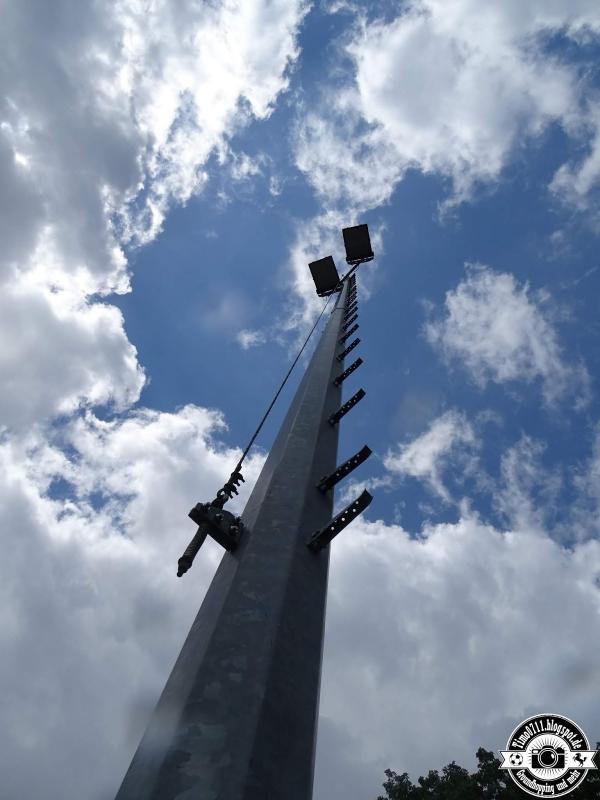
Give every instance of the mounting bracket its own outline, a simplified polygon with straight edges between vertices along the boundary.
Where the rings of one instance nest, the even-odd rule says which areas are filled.
[[[243,530],[243,525],[240,517],[236,517],[230,512],[209,503],[199,503],[187,514],[198,526],[203,528],[216,541],[223,547],[230,552],[234,551],[239,543]]]
[[[333,518],[327,526],[316,531],[307,542],[307,546],[316,553],[325,547],[342,530],[364,510],[368,507],[374,497],[366,490],[364,490],[361,495],[341,512]]]
[[[354,324],[339,340],[339,344],[344,344],[347,339],[357,330],[358,330],[359,326],[358,324]]]
[[[359,357],[345,370],[333,380],[334,385],[338,386],[350,375],[363,363],[363,358]]]
[[[347,348],[336,356],[337,361],[341,363],[344,359],[346,355],[352,351],[360,342],[360,338],[357,337],[354,341],[350,343]]]
[[[370,448],[365,445],[362,449],[346,461],[336,468],[335,472],[328,476],[324,476],[317,485],[318,489],[323,492],[327,491],[332,488],[341,480],[349,474],[369,457],[372,452]]]
[[[350,326],[353,323],[358,319],[358,315],[356,312],[354,315],[350,317],[350,319],[343,324],[342,329],[344,331],[346,331]]]
[[[364,397],[366,393],[361,387],[356,393],[333,414],[327,419],[332,426],[338,423],[342,417],[346,414]]]

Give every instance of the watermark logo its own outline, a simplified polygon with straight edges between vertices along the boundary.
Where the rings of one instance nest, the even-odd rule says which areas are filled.
[[[597,769],[594,758],[598,751],[589,749],[589,742],[583,730],[571,720],[563,716],[548,714],[541,714],[526,719],[512,733],[507,743],[507,750],[500,752],[503,759],[501,768],[506,769],[513,780],[524,792],[537,797],[559,797],[572,791],[583,782],[589,769]]]

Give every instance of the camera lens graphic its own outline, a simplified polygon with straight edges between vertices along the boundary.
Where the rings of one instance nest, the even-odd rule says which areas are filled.
[[[540,749],[538,756],[538,760],[541,766],[545,768],[551,768],[555,766],[558,761],[558,754],[554,748],[546,746]]]
[[[539,799],[541,795],[558,798],[567,795],[579,786],[586,777],[589,770],[590,761],[600,750],[589,751],[589,742],[585,734],[578,725],[568,718],[553,714],[539,714],[528,718],[513,730],[507,742],[507,751],[501,751],[504,761],[500,768],[507,770],[513,782],[524,792]]]

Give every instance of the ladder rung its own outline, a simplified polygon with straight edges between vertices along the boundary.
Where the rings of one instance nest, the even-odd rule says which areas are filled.
[[[357,338],[350,343],[347,348],[336,356],[336,358],[340,363],[344,360],[345,356],[351,352],[360,342],[360,338]]]
[[[358,318],[358,314],[356,312],[349,320],[342,325],[342,330],[345,331],[349,328],[351,324],[355,322]]]
[[[333,538],[370,505],[373,498],[371,494],[365,489],[361,495],[357,498],[341,512],[333,518],[327,526],[316,531],[307,542],[307,546],[312,550],[317,552],[331,542]]]
[[[317,486],[318,489],[324,492],[332,488],[341,480],[349,474],[367,459],[372,453],[371,449],[365,445],[362,449],[346,461],[336,468],[335,472],[328,476],[323,477]]]
[[[346,414],[364,397],[366,393],[361,387],[356,393],[333,414],[328,419],[329,423],[333,425],[337,424],[340,420]]]
[[[333,383],[338,386],[350,375],[363,363],[363,359],[359,357],[350,366],[334,379]]]
[[[344,344],[347,339],[357,330],[358,330],[359,326],[358,324],[355,324],[338,340],[339,344]]]

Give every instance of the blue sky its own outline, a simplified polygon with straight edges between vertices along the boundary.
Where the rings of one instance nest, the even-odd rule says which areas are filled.
[[[367,485],[376,498],[365,514],[333,544],[315,787],[315,800],[376,798],[386,767],[415,776],[453,760],[471,766],[477,746],[499,749],[520,719],[546,710],[572,717],[597,740],[597,636],[600,587],[599,265],[600,110],[599,91],[600,13],[592,0],[510,0],[486,9],[472,0],[394,2],[191,2],[55,3],[52,10],[22,0],[8,3],[3,27],[0,120],[0,227],[4,244],[0,270],[1,455],[5,479],[0,495],[3,541],[0,685],[2,689],[0,765],[8,798],[103,800],[113,796],[220,558],[218,547],[209,542],[186,580],[175,579],[175,563],[193,531],[185,515],[194,502],[208,498],[228,475],[323,303],[315,296],[307,262],[331,253],[343,269],[342,226],[368,222],[377,258],[360,268],[361,369],[345,383],[346,397],[363,385],[368,395],[341,426],[341,461],[367,443],[375,453],[337,495],[338,506]],[[306,362],[291,379],[247,463],[242,507]]]

